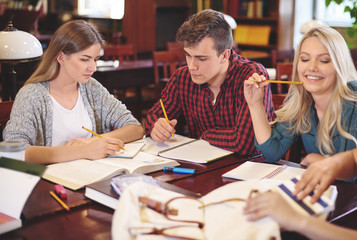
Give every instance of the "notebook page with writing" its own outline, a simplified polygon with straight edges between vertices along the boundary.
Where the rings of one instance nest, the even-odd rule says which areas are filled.
[[[110,155],[107,157],[112,158],[132,158],[142,149],[145,144],[143,140],[138,140],[140,141],[136,141],[128,143],[125,144],[124,150],[122,149],[121,149],[115,153],[117,154]]]
[[[195,139],[176,134],[174,135],[175,139],[171,138],[163,142],[158,142],[154,141],[151,137],[147,137],[142,140],[145,142],[145,146],[142,149],[142,151],[150,154],[159,155],[159,153],[167,150],[192,142],[197,140]]]
[[[222,175],[224,177],[232,178],[241,180],[260,179],[266,178],[270,179],[279,180],[289,180],[293,178],[298,175],[302,175],[306,169],[292,167],[288,166],[282,166],[266,163],[254,162],[248,161],[229,171]]]
[[[176,166],[181,165],[174,160],[168,159],[158,156],[150,154],[143,152],[139,152],[134,158],[130,159],[105,158],[104,159],[94,160],[94,162],[102,163],[106,165],[111,166],[118,168],[125,168],[127,173],[139,173],[143,174],[163,169],[164,166]]]

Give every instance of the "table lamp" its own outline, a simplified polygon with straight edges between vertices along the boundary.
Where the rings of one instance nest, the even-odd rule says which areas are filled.
[[[39,59],[43,53],[41,44],[38,39],[29,33],[15,29],[11,21],[10,21],[7,27],[2,31],[0,31],[0,63],[7,64],[9,70],[7,74],[3,79],[2,86],[2,91],[3,101],[14,100],[17,91],[15,66],[19,63],[26,62],[34,61]]]

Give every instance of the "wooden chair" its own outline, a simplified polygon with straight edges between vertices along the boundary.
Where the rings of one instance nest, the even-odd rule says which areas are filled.
[[[10,115],[11,111],[14,101],[3,101],[5,102],[0,102],[0,129],[1,133],[0,138],[1,136],[0,140],[3,141],[3,138],[2,133],[5,127],[7,122],[10,118]]]
[[[295,53],[294,50],[295,49],[279,50],[273,49],[271,52],[271,63],[273,68],[277,68],[276,67],[278,63],[287,62],[293,62]]]
[[[292,75],[293,67],[293,63],[289,62],[285,62],[287,63],[277,63],[276,68],[276,79],[281,80],[292,81]],[[288,84],[284,84],[278,83],[276,84],[273,84],[272,89],[273,93],[281,94],[283,93],[287,93],[288,89]],[[276,86],[276,88],[275,90],[274,85]]]
[[[173,42],[169,41],[165,43],[167,51],[172,51],[183,50],[183,49],[182,45],[176,42]]]
[[[160,98],[161,92],[173,73],[180,67],[185,65],[186,63],[185,57],[177,51],[154,51],[153,54],[154,77],[155,81],[156,101]],[[187,134],[184,118],[180,117],[178,120],[178,124],[176,128],[177,133],[185,135]]]
[[[158,86],[162,83],[166,83],[177,68],[185,65],[185,59],[182,55],[175,51],[154,51],[153,53],[153,57],[154,77],[156,86]]]
[[[103,59],[107,61],[110,60],[114,61],[115,60],[119,60],[119,62],[137,60],[137,52],[134,44],[124,44],[120,45],[108,45],[103,48],[104,52]]]
[[[272,98],[274,109],[275,110],[277,110],[282,106],[286,96],[286,94],[272,94]]]
[[[186,54],[181,44],[180,44],[176,42],[166,42],[166,50],[168,51],[172,51],[176,52],[182,56],[180,56],[185,62]]]

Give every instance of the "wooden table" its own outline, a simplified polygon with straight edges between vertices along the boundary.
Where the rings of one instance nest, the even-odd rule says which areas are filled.
[[[53,184],[42,179],[34,190],[26,204],[22,213],[23,227],[14,231],[1,235],[0,239],[9,240],[25,239],[29,240],[34,239],[57,239],[61,240],[66,239],[111,239],[111,227],[113,210],[88,199],[83,195],[84,190],[75,191],[67,190],[68,198],[67,204],[72,208],[69,212],[60,207],[48,194],[49,190],[53,190]],[[196,164],[181,162],[183,167],[195,168],[199,173],[191,175],[168,173],[161,171],[149,174],[158,179],[165,180],[176,186],[204,195],[217,188],[224,185],[236,181],[228,178],[222,178],[222,174],[236,167],[248,159],[235,155],[231,155],[220,160],[206,164]],[[339,194],[336,204],[336,210],[330,218],[335,214],[339,214],[357,205],[357,188],[356,184],[337,182]],[[353,212],[333,222],[336,224],[352,228],[357,230],[357,224],[355,220],[357,216],[357,212]],[[296,239],[305,239],[296,233],[283,232],[284,239],[291,239],[292,235]]]
[[[153,64],[152,59],[140,59],[140,60],[120,62],[118,67],[99,67],[93,75],[94,78],[100,82],[112,93],[114,89],[124,89],[134,87],[141,87],[149,84],[154,83],[154,77]]]

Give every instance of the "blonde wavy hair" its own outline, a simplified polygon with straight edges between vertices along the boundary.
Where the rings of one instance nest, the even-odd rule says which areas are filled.
[[[342,105],[345,100],[357,102],[357,94],[347,86],[348,81],[357,80],[357,72],[352,60],[350,52],[344,39],[337,31],[329,27],[321,27],[312,29],[304,35],[297,48],[293,64],[293,81],[300,81],[297,71],[297,67],[302,45],[307,38],[316,37],[327,49],[337,74],[337,79],[334,90],[327,109],[323,117],[319,122],[317,130],[317,145],[321,154],[326,155],[330,155],[336,153],[332,141],[334,127],[336,126],[340,135],[357,143],[356,138],[347,132],[343,128],[341,124]],[[292,84],[289,88],[288,94],[281,109],[277,110],[275,122],[284,122],[291,123],[289,129],[298,134],[308,133],[312,127],[309,111],[313,103],[313,99],[310,93],[304,87],[298,86]]]
[[[91,25],[87,22],[83,20],[75,20],[66,23],[59,27],[53,36],[50,42],[49,46],[44,53],[38,67],[37,67],[35,71],[25,83],[26,84],[46,81],[50,81],[54,79],[59,75],[60,65],[57,60],[58,55],[62,52],[67,55],[79,52],[88,48],[94,44],[99,43],[103,48],[104,41],[98,30]]]

